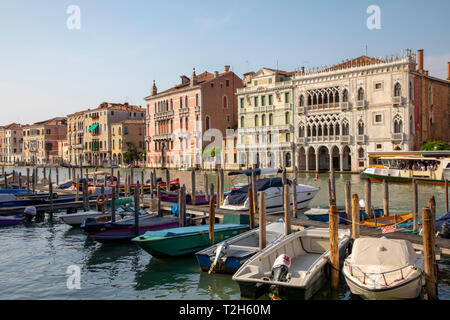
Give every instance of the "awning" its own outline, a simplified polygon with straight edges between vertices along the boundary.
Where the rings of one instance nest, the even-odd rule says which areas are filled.
[[[92,125],[88,128],[88,132],[90,132],[94,130],[98,127],[98,124],[97,123]]]

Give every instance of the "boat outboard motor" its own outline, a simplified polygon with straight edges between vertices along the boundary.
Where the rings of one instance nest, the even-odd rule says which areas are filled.
[[[442,224],[440,232],[440,236],[443,238],[450,239],[450,220],[447,220]]]
[[[272,281],[283,282],[287,282],[289,279],[289,274],[291,263],[290,257],[285,254],[281,254],[283,255],[278,256],[274,263],[272,268],[270,277]],[[271,294],[271,299],[278,300],[278,286],[273,284],[270,288]]]
[[[31,222],[34,217],[35,217],[37,212],[35,207],[33,206],[27,206],[24,211],[25,221],[29,223]]]
[[[225,241],[217,247],[215,251],[215,257],[213,262],[212,263],[209,271],[208,274],[211,274],[216,266],[218,261],[223,257],[224,257],[227,252],[229,248],[229,244]]]

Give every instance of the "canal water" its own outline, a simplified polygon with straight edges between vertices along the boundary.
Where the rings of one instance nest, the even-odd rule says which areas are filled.
[[[29,226],[19,226],[0,229],[0,243],[3,249],[0,253],[0,299],[123,299],[220,300],[241,299],[238,285],[231,280],[231,276],[216,274],[209,275],[201,272],[194,256],[168,259],[155,259],[132,243],[124,244],[101,244],[91,240],[81,229],[68,226],[55,220],[36,223]],[[390,184],[389,188],[390,194],[390,208],[392,213],[408,213],[412,207],[412,189],[410,185]],[[358,175],[336,174],[337,205],[344,205],[344,187],[347,180],[351,181],[352,193],[357,193],[360,198],[364,198],[364,181]],[[313,200],[311,206],[325,205],[327,201],[327,184],[328,174],[320,174],[319,179],[315,180],[315,174],[299,173],[298,182],[322,188]],[[425,206],[430,196],[436,196],[437,216],[444,214],[444,203],[443,186],[425,186],[419,185],[419,208]],[[441,299],[450,300],[450,257],[444,255],[439,263],[439,275],[438,294]],[[339,299],[344,300],[360,298],[352,296],[342,277],[338,294],[332,294],[328,288],[321,289],[313,298],[319,300]],[[67,283],[71,276],[70,268],[80,268],[80,289],[69,289]],[[170,179],[177,178],[190,189],[191,172],[181,171],[170,171]],[[374,206],[382,206],[381,184],[372,184],[372,199]],[[241,182],[246,182],[246,176],[238,176],[233,179],[226,178],[226,188]],[[68,178],[67,169],[61,168],[59,174],[61,183]],[[197,189],[203,190],[203,178],[197,174]],[[208,173],[209,183],[216,183],[217,179],[215,173]],[[26,174],[26,168],[9,167],[7,171],[15,170]],[[134,169],[135,179],[140,179],[140,169]],[[130,169],[121,169],[121,177],[128,173]],[[157,169],[157,174],[165,179],[165,173]],[[56,178],[54,168],[51,175]],[[267,295],[259,299],[268,299]]]

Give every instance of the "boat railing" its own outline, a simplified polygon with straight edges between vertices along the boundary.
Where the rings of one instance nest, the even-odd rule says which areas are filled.
[[[349,270],[351,275],[352,276],[360,280],[362,277],[362,283],[366,285],[366,279],[370,279],[374,281],[373,282],[374,287],[376,286],[377,282],[375,276],[382,276],[385,283],[378,283],[380,285],[385,286],[389,286],[396,281],[403,280],[408,277],[411,272],[417,269],[414,265],[411,264],[409,265],[392,270],[381,272],[366,272],[362,270],[358,267],[351,265],[348,261],[344,261],[344,269],[346,266]],[[395,272],[400,272],[401,278],[397,278],[388,284],[386,277],[386,275],[390,274]],[[360,276],[355,275],[354,270],[361,272]],[[404,269],[409,269],[408,273],[404,274]]]

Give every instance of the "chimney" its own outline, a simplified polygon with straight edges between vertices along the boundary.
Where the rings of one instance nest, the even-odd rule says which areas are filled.
[[[305,68],[303,65],[301,68],[301,74],[304,74],[305,72]]]
[[[229,72],[230,66],[229,65],[225,65],[224,67],[224,71],[227,72]]]
[[[193,71],[190,82],[190,85],[193,86],[197,84],[197,77],[195,72],[195,68],[193,68]]]
[[[447,75],[447,81],[450,81],[450,62],[448,62],[447,65],[448,69],[447,67],[448,70]]]
[[[218,78],[219,72],[218,71],[214,71],[214,77],[217,78]]]
[[[184,75],[183,75],[179,77],[182,79],[181,80],[181,84],[185,84],[190,82],[190,79]]]
[[[154,96],[152,95],[157,95],[157,88],[155,83],[155,79],[153,82],[153,83],[151,95]]]
[[[423,49],[419,49],[417,52],[417,68],[418,72],[423,73]]]

